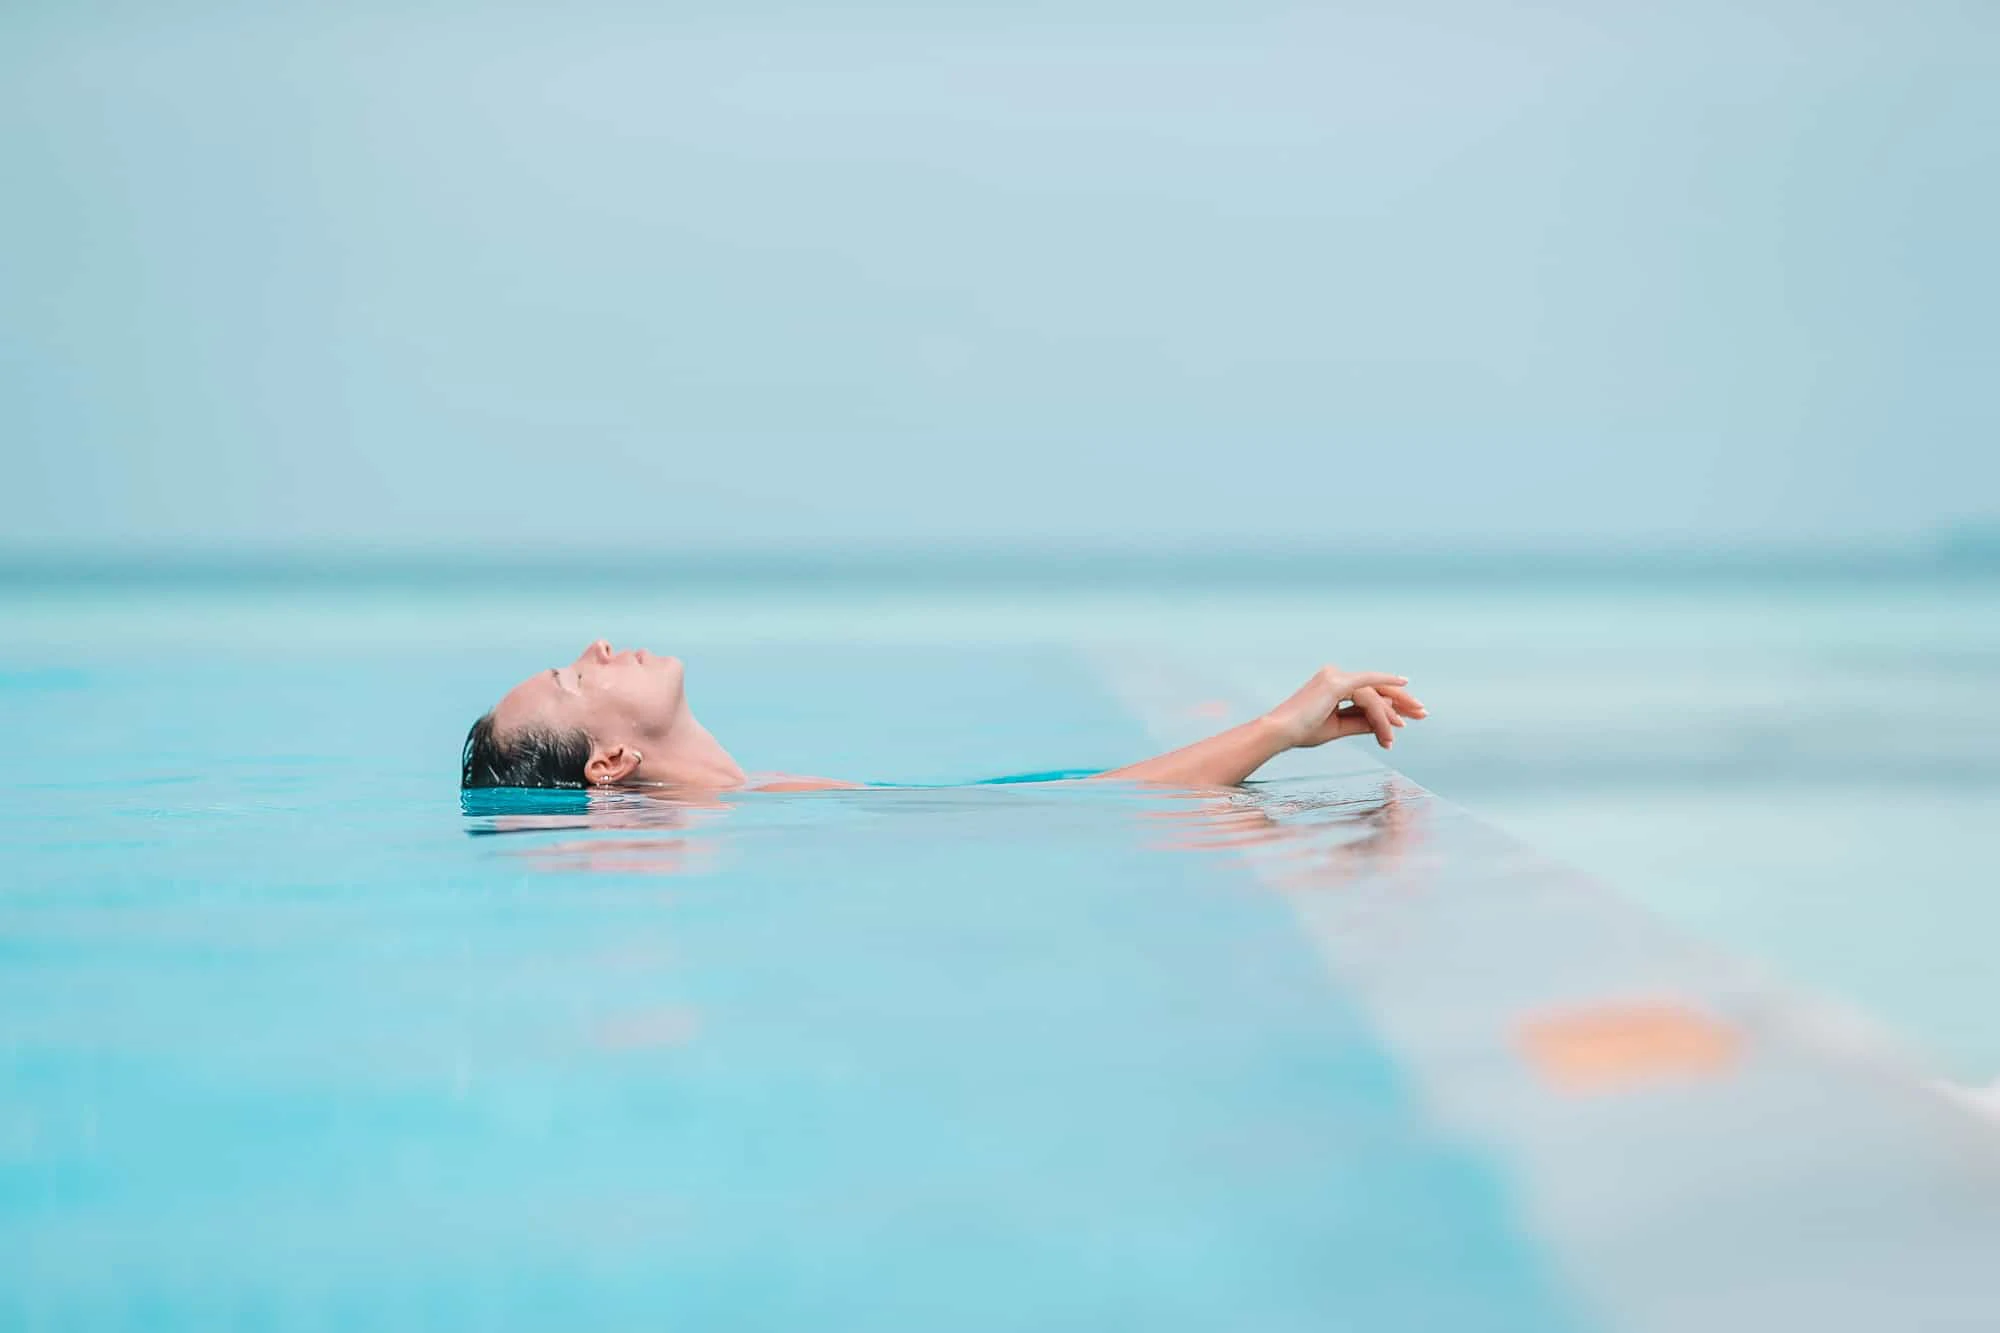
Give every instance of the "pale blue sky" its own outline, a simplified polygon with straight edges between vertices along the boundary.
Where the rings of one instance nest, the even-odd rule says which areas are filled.
[[[12,5],[0,19],[0,450],[0,537],[12,545],[188,542],[757,546],[777,542],[1653,542],[1885,540],[1999,512],[2000,9],[1986,3],[1195,5],[1134,6],[476,5],[443,1],[279,18],[260,6]]]

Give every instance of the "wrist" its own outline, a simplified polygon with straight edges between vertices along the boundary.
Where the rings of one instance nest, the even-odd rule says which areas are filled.
[[[1274,712],[1262,715],[1249,724],[1257,733],[1265,748],[1273,755],[1298,747],[1299,739],[1294,728]]]

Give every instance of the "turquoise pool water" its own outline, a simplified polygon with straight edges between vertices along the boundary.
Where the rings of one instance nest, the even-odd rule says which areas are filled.
[[[442,740],[495,683],[479,654],[373,650],[321,658],[251,642],[175,656],[13,669],[5,684],[13,759],[0,838],[9,872],[0,921],[0,1325],[37,1327],[402,1326],[793,1328],[1157,1327],[1555,1329],[1570,1317],[1494,1162],[1434,1125],[1274,892],[1182,802],[1116,788],[1018,786],[751,797],[704,809],[627,796],[461,811]],[[691,679],[710,722],[744,749],[808,769],[937,782],[1064,761],[1103,765],[1148,749],[1146,734],[1069,652],[847,649],[695,653]],[[1335,847],[1367,832],[1362,814],[1330,810],[1313,833]]]
[[[1246,709],[1326,656],[1390,663],[1424,681],[1439,736],[1405,740],[1398,761],[1450,794],[1517,747],[1513,806],[1560,828],[1553,787],[1585,826],[1615,791],[1606,750],[1534,714],[1535,680],[1562,671],[1565,716],[1643,747],[1660,684],[1711,700],[1682,769],[1650,764],[1634,798],[1665,801],[1690,770],[1742,802],[1759,789],[1700,759],[1702,739],[1759,710],[1793,759],[1850,688],[1828,661],[1875,673],[1892,634],[1929,646],[1933,703],[1976,694],[1994,631],[1951,601],[1887,607],[1857,630],[1849,606],[1806,603],[1787,622],[1744,607],[1513,605],[1119,600],[673,599],[613,590],[473,597],[317,589],[12,594],[0,669],[7,746],[0,854],[0,1327],[1050,1327],[1532,1329],[1675,1326],[1608,1315],[1647,1309],[1826,1212],[1984,1242],[1935,1184],[1986,1171],[1954,1146],[1914,1190],[1834,1163],[1900,1160],[1906,1120],[1867,1117],[1786,1158],[1811,1186],[1726,1198],[1775,1168],[1738,1150],[1788,1105],[1863,1106],[1868,1097],[1810,1061],[1780,1062],[1762,1118],[1724,1130],[1698,1100],[1569,1109],[1508,1052],[1526,1003],[1656,983],[1653,953],[1620,953],[1651,926],[1565,933],[1600,909],[1548,896],[1547,870],[1346,752],[1279,769],[1263,792],[1223,808],[1114,787],[954,787],[751,797],[699,808],[628,796],[465,811],[451,783],[463,726],[505,685],[599,633],[683,653],[701,716],[750,766],[921,785],[1126,761]],[[1668,1246],[1632,1144],[1650,1143],[1663,1181],[1705,1180],[1714,1245]],[[1962,756],[1938,792],[1980,798],[1991,714],[1967,702],[1940,753]],[[1923,753],[1907,738],[1875,756],[1914,808]],[[1598,643],[1592,667],[1578,668],[1537,631],[1582,620]],[[1983,828],[1930,855],[1968,877]],[[1839,804],[1868,783],[1773,783]],[[1787,1292],[1767,1257],[1731,1289]],[[1774,712],[1771,663],[1790,660],[1792,707]],[[1594,774],[1585,792],[1556,781],[1565,754]],[[1915,1014],[1929,1001],[1873,962]],[[1867,886],[1825,880],[1829,910]],[[1762,1001],[1730,1019],[1756,1032]]]

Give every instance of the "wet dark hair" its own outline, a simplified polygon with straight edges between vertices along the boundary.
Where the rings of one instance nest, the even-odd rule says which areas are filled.
[[[587,785],[585,767],[592,749],[590,736],[581,729],[560,731],[543,728],[527,728],[500,735],[492,713],[481,716],[471,727],[462,750],[461,788],[581,788]]]

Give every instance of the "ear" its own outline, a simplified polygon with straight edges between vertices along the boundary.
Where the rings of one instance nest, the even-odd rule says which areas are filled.
[[[640,752],[626,744],[607,747],[595,747],[584,768],[586,780],[592,785],[602,786],[615,785],[625,780],[638,768],[641,758]]]

